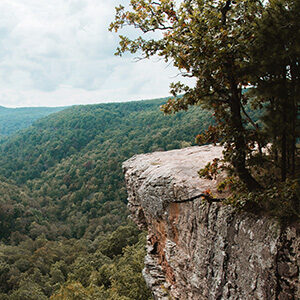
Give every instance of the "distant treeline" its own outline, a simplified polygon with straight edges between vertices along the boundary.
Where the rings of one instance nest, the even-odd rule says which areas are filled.
[[[65,107],[39,107],[17,108],[7,108],[0,105],[0,140],[14,133],[19,130],[29,127],[33,122],[52,113],[65,109]]]

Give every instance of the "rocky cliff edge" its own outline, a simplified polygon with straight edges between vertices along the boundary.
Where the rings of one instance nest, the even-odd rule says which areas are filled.
[[[222,155],[222,148],[217,146],[203,146],[134,156],[123,164],[128,194],[128,205],[133,219],[140,227],[148,230],[147,252],[143,274],[148,285],[151,289],[155,299],[175,299],[186,300],[209,299],[213,300],[230,299],[269,299],[300,299],[300,244],[299,227],[293,225],[282,230],[276,221],[268,218],[255,216],[248,213],[235,212],[233,208],[219,203],[207,203],[197,196],[209,189],[217,196],[216,181],[200,179],[197,173],[208,162]]]

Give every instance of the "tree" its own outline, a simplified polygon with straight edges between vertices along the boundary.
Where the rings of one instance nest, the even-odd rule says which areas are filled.
[[[47,299],[47,298],[42,291],[41,287],[37,284],[33,282],[30,280],[22,280],[19,284],[19,289],[15,291],[10,295],[10,299],[15,300],[43,300]]]
[[[300,104],[299,90],[300,84],[300,25],[299,21],[300,17],[300,2],[292,0],[271,0],[269,4],[266,8],[262,16],[257,22],[255,33],[255,37],[251,52],[251,62],[252,68],[251,72],[252,76],[251,82],[255,87],[255,93],[261,103],[265,103],[266,111],[263,119],[266,127],[266,134],[269,140],[272,144],[274,159],[280,165],[281,173],[281,180],[285,181],[288,173],[295,176],[296,162],[296,142],[297,134],[296,130],[297,114],[297,108]]]
[[[122,296],[127,299],[145,300],[152,299],[150,290],[146,286],[144,279],[142,275],[142,270],[144,266],[143,260],[145,256],[145,250],[144,246],[146,242],[144,233],[139,236],[139,242],[132,246],[128,246],[123,249],[123,255],[120,259],[116,265],[115,271],[110,278],[112,282],[111,291],[111,299],[122,299]],[[128,298],[124,297],[127,296]]]
[[[260,185],[251,174],[246,164],[247,153],[252,150],[248,145],[251,141],[249,132],[245,128],[246,119],[242,117],[247,98],[243,96],[242,90],[249,80],[248,68],[249,54],[249,44],[254,36],[254,25],[255,18],[260,16],[263,9],[261,2],[256,0],[221,0],[217,1],[209,0],[184,0],[178,5],[173,0],[130,0],[130,10],[126,10],[124,6],[119,6],[116,10],[115,21],[110,25],[110,30],[118,31],[125,25],[133,26],[145,34],[133,40],[120,34],[120,45],[115,54],[121,55],[127,51],[134,53],[140,52],[143,58],[148,58],[155,55],[162,57],[167,61],[171,60],[184,76],[195,77],[197,81],[194,89],[180,83],[171,85],[171,91],[174,96],[184,92],[183,97],[170,99],[163,108],[164,112],[169,113],[187,109],[191,105],[201,104],[205,107],[213,110],[218,125],[211,127],[213,134],[211,140],[221,140],[225,148],[225,158],[231,162],[235,172],[250,191],[259,189]],[[158,39],[148,33],[162,31]]]

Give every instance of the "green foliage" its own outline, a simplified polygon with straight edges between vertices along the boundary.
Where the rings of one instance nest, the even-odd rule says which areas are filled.
[[[49,241],[43,237],[33,240],[28,238],[17,246],[0,245],[0,292],[12,299],[26,299],[30,300],[39,299],[48,299],[52,295],[51,299],[119,299],[126,296],[130,299],[151,299],[141,274],[145,252],[144,246],[145,242],[145,235],[140,233],[132,223],[118,229],[106,237],[100,238],[95,242],[97,246],[93,251],[92,241],[83,239],[79,240],[74,239],[57,241]],[[121,234],[126,235],[120,252],[120,247],[112,237],[116,237]],[[102,253],[102,249],[111,249],[108,256]],[[113,298],[113,295],[119,295],[121,298]]]
[[[259,180],[265,182],[265,187],[263,191],[257,192],[251,192],[249,193],[246,187],[237,177],[231,176],[227,177],[224,181],[220,182],[218,186],[218,190],[220,193],[225,192],[231,194],[223,202],[234,207],[239,210],[245,210],[257,214],[270,216],[276,218],[283,226],[295,222],[299,222],[300,218],[300,205],[299,200],[300,192],[299,183],[295,180],[288,180],[284,183],[276,180],[276,177],[270,178],[269,172],[277,172],[270,167],[267,174],[265,169],[261,168],[258,176]]]
[[[220,169],[219,165],[220,159],[216,158],[211,162],[210,162],[203,168],[198,172],[199,176],[210,180],[215,179],[216,179],[217,175],[220,173]]]
[[[134,246],[127,246],[124,250],[123,256],[121,257],[116,266],[115,272],[111,276],[111,282],[112,280],[111,289],[113,292],[110,299],[121,299],[127,297],[126,299],[147,300],[152,299],[151,295],[149,291],[144,284],[144,280],[142,276],[143,262],[145,255],[145,251],[144,247],[146,242],[145,235],[141,235],[138,243]]]
[[[137,226],[128,227],[130,226],[119,226],[118,229],[108,236],[107,237],[102,243],[99,249],[103,254],[111,258],[122,253],[123,248],[127,245],[131,245],[137,242],[137,235],[138,231],[136,227]]]
[[[75,299],[95,299],[112,300],[116,299],[131,300],[148,300],[152,299],[150,292],[147,288],[141,273],[143,266],[143,260],[145,255],[145,251],[144,247],[145,243],[145,234],[139,234],[138,241],[135,245],[130,246],[128,245],[123,248],[123,254],[115,258],[114,261],[109,261],[93,269],[88,275],[83,271],[86,270],[86,264],[83,265],[80,273],[83,278],[85,276],[86,284],[77,281],[73,278],[60,288],[50,299],[54,300]],[[86,263],[90,263],[91,256],[86,262]]]

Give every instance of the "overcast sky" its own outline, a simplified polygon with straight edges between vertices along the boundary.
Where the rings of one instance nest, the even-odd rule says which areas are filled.
[[[8,107],[33,106],[56,106],[145,99],[168,96],[170,82],[179,80],[177,71],[163,62],[156,59],[138,62],[134,62],[134,56],[117,57],[113,55],[118,44],[118,35],[108,31],[108,27],[114,16],[114,7],[128,0],[0,0],[0,105]]]

